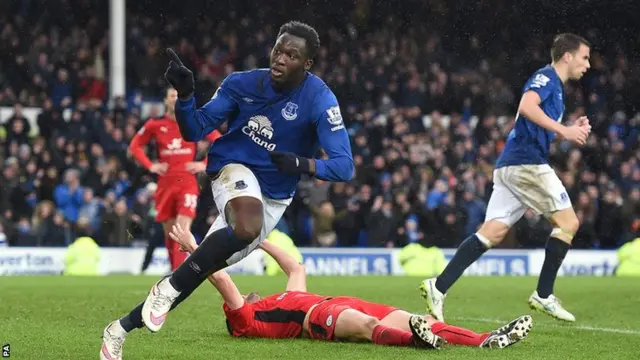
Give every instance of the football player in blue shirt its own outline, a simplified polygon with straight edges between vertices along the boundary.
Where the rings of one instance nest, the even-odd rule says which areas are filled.
[[[353,177],[354,166],[349,139],[335,95],[321,79],[309,72],[320,43],[317,32],[307,24],[293,21],[282,25],[271,53],[271,68],[232,73],[225,79],[210,101],[197,110],[193,95],[195,90],[193,74],[183,64],[173,50],[167,49],[171,62],[165,74],[167,81],[177,90],[179,99],[176,105],[176,117],[182,137],[188,141],[197,141],[227,121],[228,130],[209,150],[207,173],[211,178],[214,199],[220,214],[196,251],[171,275],[158,281],[152,288],[146,300],[121,319],[111,322],[104,331],[101,359],[120,359],[125,335],[131,330],[145,326],[153,332],[160,330],[169,311],[185,299],[211,274],[243,259],[261,243],[274,228],[290,203],[301,175],[310,175],[326,181],[347,182]],[[329,157],[325,160],[313,159],[314,155],[321,146]]]
[[[587,117],[580,117],[574,125],[566,126],[561,123],[564,111],[564,82],[580,79],[590,66],[590,45],[584,38],[567,33],[556,36],[551,49],[552,63],[536,71],[525,84],[514,127],[507,139],[505,147],[496,164],[494,175],[494,190],[488,204],[485,222],[479,230],[464,241],[446,268],[437,278],[424,280],[421,286],[422,294],[426,301],[428,311],[439,320],[443,321],[443,304],[446,292],[472,263],[476,261],[486,250],[500,243],[505,237],[508,231],[523,215],[528,207],[546,217],[554,226],[546,245],[546,253],[537,288],[529,299],[530,307],[565,321],[575,321],[575,317],[563,307],[553,293],[553,287],[559,268],[569,249],[573,238],[579,227],[579,222],[563,184],[548,163],[550,144],[556,136],[581,146],[585,144],[591,129]]]

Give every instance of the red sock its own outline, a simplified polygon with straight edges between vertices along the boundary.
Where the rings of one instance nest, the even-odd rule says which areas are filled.
[[[171,271],[173,271],[179,267],[186,258],[187,252],[181,252],[179,244],[169,238],[165,238],[165,244],[167,248],[169,260],[170,261]]]
[[[395,328],[389,327],[382,325],[378,325],[374,328],[372,336],[372,340],[375,344],[382,345],[405,346],[409,346],[412,342],[412,338],[413,336],[411,332]]]
[[[454,326],[441,322],[436,322],[430,327],[433,333],[445,339],[447,343],[456,345],[479,346],[488,337],[489,333],[478,334],[470,330]]]

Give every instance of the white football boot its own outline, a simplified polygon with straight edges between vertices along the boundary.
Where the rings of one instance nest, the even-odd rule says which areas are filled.
[[[567,311],[561,304],[560,300],[552,294],[547,298],[542,298],[538,295],[537,290],[533,292],[528,301],[530,308],[549,315],[557,319],[569,322],[574,322],[575,320],[574,315]]]
[[[148,329],[153,332],[157,332],[162,328],[168,313],[172,305],[180,293],[170,285],[169,278],[165,278],[155,283],[142,307],[142,318],[143,322]]]
[[[436,278],[432,278],[423,281],[420,286],[421,294],[426,302],[426,308],[427,312],[433,316],[437,320],[443,322],[444,320],[443,312],[444,300],[447,294],[443,294],[435,287]]]
[[[420,348],[433,349],[439,350],[444,343],[446,343],[444,339],[436,335],[431,331],[431,327],[428,323],[427,319],[420,315],[414,315],[410,317],[409,326],[413,335],[413,345]]]
[[[122,360],[123,344],[127,334],[120,324],[119,320],[115,320],[107,325],[103,332],[102,341],[102,345],[100,353],[100,360]]]
[[[493,331],[489,335],[479,347],[486,348],[504,348],[514,344],[525,338],[528,334],[532,326],[532,317],[528,315],[524,315]]]

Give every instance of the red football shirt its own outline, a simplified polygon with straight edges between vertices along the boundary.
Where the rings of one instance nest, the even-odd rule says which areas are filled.
[[[192,176],[185,168],[186,163],[194,161],[196,156],[197,143],[191,142],[187,142],[181,136],[177,122],[173,119],[165,115],[164,117],[152,119],[148,120],[133,138],[129,147],[133,157],[143,166],[147,169],[151,168],[152,162],[146,154],[144,148],[151,140],[155,141],[159,162],[168,163],[168,169],[166,173],[159,177],[159,182],[170,182]],[[212,142],[222,135],[216,130],[204,138],[208,141]]]
[[[225,304],[223,308],[232,329],[232,336],[239,336],[273,338],[291,338],[296,337],[301,333],[305,316],[312,306],[330,297],[328,297],[306,292],[291,291],[269,296],[251,304],[245,302],[241,308],[232,310]]]

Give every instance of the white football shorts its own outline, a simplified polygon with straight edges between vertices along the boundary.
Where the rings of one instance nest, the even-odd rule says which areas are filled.
[[[225,216],[224,209],[228,202],[233,199],[238,197],[245,196],[256,198],[262,202],[264,215],[263,220],[263,226],[259,237],[243,249],[233,254],[227,261],[227,265],[233,265],[246,257],[264,241],[277,224],[292,201],[292,198],[280,200],[272,199],[263,196],[257,179],[251,170],[245,166],[240,164],[228,164],[221,169],[219,174],[216,179],[211,182],[213,197],[219,212],[219,215],[210,228],[207,235],[215,231],[228,226]]]
[[[548,218],[554,212],[572,207],[571,201],[565,188],[553,169],[547,164],[540,165],[518,165],[502,167],[494,170],[493,177],[494,185],[492,194],[488,204],[485,221],[497,220],[511,227],[522,217],[527,208],[531,208],[535,212]]]

